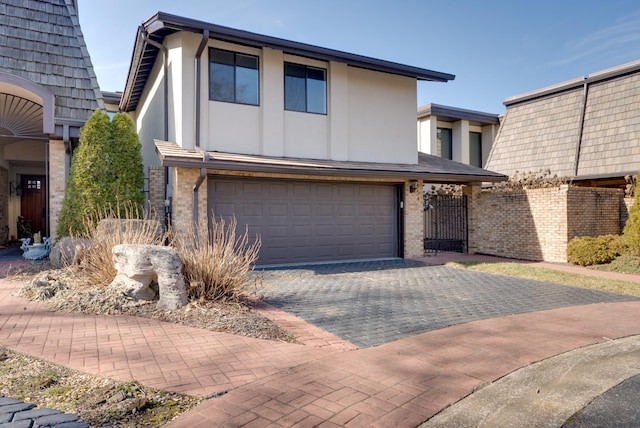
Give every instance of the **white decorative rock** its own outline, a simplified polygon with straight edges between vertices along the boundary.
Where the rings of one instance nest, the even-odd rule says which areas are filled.
[[[176,250],[170,247],[154,245],[128,244],[123,244],[113,247],[112,252],[114,266],[118,272],[109,287],[135,299],[142,300],[154,300],[159,295],[157,309],[176,309],[188,304],[188,298],[182,272],[182,266]],[[158,292],[152,287],[153,282],[158,284]]]

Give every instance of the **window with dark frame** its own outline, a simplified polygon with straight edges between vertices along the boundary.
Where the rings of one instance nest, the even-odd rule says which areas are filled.
[[[209,99],[213,101],[219,101],[243,104],[255,105],[259,105],[259,59],[257,56],[245,54],[214,48],[209,48]]]
[[[452,130],[447,128],[437,128],[437,155],[443,158],[447,159],[452,160]]]
[[[482,168],[482,134],[477,132],[469,132],[469,163],[470,165]]]
[[[285,80],[284,84],[285,110],[322,114],[327,114],[326,75],[326,69],[285,62],[284,67],[284,76]]]

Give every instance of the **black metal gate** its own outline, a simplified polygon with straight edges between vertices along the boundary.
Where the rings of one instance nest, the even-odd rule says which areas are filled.
[[[424,204],[424,248],[425,252],[451,251],[456,252],[468,252],[468,232],[467,209],[467,199],[466,195],[425,195]]]

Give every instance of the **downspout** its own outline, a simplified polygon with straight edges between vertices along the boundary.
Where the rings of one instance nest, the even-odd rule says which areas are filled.
[[[165,46],[150,39],[146,31],[143,26],[139,26],[139,30],[144,42],[149,44],[159,49],[163,56],[163,89],[164,93],[163,108],[164,119],[163,140],[168,141],[168,122],[169,118],[168,93],[168,52]],[[165,226],[169,227],[170,221],[170,205],[165,202],[168,201],[169,173],[169,167],[164,166],[164,196],[165,206],[164,208]]]
[[[201,152],[203,157],[203,163],[206,165],[209,159],[209,154],[200,147],[200,127],[201,105],[201,57],[204,50],[207,45],[209,38],[209,30],[204,30],[201,41],[196,52],[195,59],[196,78],[195,79],[195,150]],[[193,187],[193,199],[192,203],[193,217],[193,221],[194,227],[199,227],[198,203],[199,195],[199,189],[207,175],[206,166],[200,169],[200,174]]]
[[[579,162],[583,132],[586,112],[586,108],[588,95],[589,85],[586,79],[583,88],[583,96],[581,112],[579,126],[579,131],[577,144],[576,149],[574,165],[574,177],[578,176]]]

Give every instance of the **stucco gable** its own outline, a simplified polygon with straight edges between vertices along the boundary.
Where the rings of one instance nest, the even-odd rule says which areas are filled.
[[[0,4],[0,49],[4,53],[0,57],[0,70],[29,80],[50,90],[55,96],[55,119],[85,122],[96,108],[104,108],[103,100],[80,27],[78,17],[72,0],[3,0]]]

